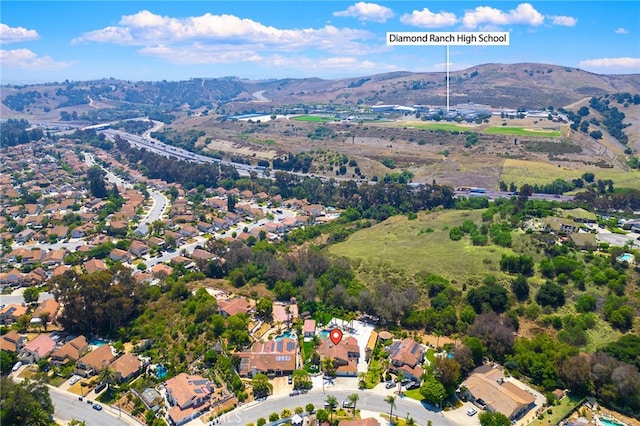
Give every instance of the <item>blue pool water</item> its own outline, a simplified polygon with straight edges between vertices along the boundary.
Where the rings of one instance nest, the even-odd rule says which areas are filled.
[[[97,347],[105,345],[109,343],[108,341],[101,339],[96,339],[98,338],[94,339],[93,339],[88,342],[90,346],[91,345]]]
[[[166,377],[167,373],[167,371],[165,367],[161,365],[158,365],[155,370],[156,372],[156,377],[159,379],[163,379]]]
[[[276,341],[279,341],[285,338],[296,339],[297,339],[297,337],[295,333],[288,331],[276,337],[275,338]]]
[[[618,258],[621,261],[625,261],[630,262],[633,258],[634,257],[632,254],[626,253],[622,255]]]
[[[319,340],[323,340],[329,337],[330,331],[328,330],[323,330],[318,333]]]
[[[624,424],[613,420],[605,418],[600,418],[599,420],[601,425],[606,426],[621,426]]]

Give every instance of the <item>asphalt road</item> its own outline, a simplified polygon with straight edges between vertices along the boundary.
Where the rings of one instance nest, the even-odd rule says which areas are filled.
[[[244,425],[248,423],[254,423],[261,417],[267,419],[270,413],[275,412],[280,413],[285,407],[293,411],[295,407],[300,406],[304,408],[306,404],[313,403],[316,409],[323,407],[327,397],[331,395],[336,397],[340,406],[345,399],[352,393],[357,393],[360,399],[357,403],[357,408],[376,412],[389,413],[389,404],[384,401],[385,396],[368,391],[333,391],[329,388],[325,389],[326,394],[319,390],[312,390],[307,394],[290,397],[269,398],[264,401],[253,403],[235,410],[222,418],[220,423],[230,423]],[[394,415],[404,418],[409,415],[420,425],[425,425],[429,419],[434,425],[451,426],[457,425],[443,416],[442,413],[411,399],[397,397],[395,401],[396,407],[393,411]]]
[[[151,208],[146,215],[140,222],[138,226],[134,232],[139,235],[147,235],[149,231],[149,224],[153,223],[154,221],[159,220],[169,203],[169,199],[164,195],[158,191],[152,189],[148,189],[149,194],[153,199],[153,203]]]
[[[87,422],[85,423],[90,426],[135,425],[140,425],[140,423],[130,418],[125,413],[118,413],[118,410],[102,404],[103,408],[101,411],[97,411],[84,401],[79,401],[77,396],[50,386],[50,395],[55,408],[54,414],[54,418],[60,421],[68,422],[74,419]]]

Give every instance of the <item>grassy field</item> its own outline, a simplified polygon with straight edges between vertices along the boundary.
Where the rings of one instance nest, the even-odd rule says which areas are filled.
[[[581,168],[576,168],[562,167],[544,162],[510,159],[506,159],[504,162],[500,180],[508,183],[513,182],[520,186],[526,183],[531,184],[545,184],[550,182],[555,179],[572,179],[580,177],[584,172],[591,172],[595,174],[595,178],[605,180],[609,179],[613,180],[616,187],[622,187],[640,189],[640,171],[626,171],[618,169],[608,169],[598,168],[594,166]]]
[[[432,130],[455,131],[461,131],[459,132],[470,131],[474,129],[471,127],[454,124],[448,123],[428,123],[426,124],[411,124],[409,127],[421,129]]]
[[[299,121],[314,122],[321,122],[321,123],[337,121],[333,118],[323,117],[319,116],[303,115],[301,116],[292,117],[291,120]]]
[[[432,213],[421,213],[416,220],[409,221],[405,216],[395,216],[370,228],[359,231],[352,235],[344,242],[329,247],[330,253],[356,260],[366,260],[370,263],[387,264],[404,271],[409,275],[424,273],[436,273],[463,283],[465,277],[471,277],[485,274],[489,271],[498,272],[500,256],[504,253],[512,253],[511,249],[507,249],[491,245],[483,247],[472,245],[468,238],[453,242],[449,237],[449,228],[461,224],[465,219],[470,219],[479,224],[481,211],[443,211]],[[433,232],[419,232],[431,227]]]
[[[542,419],[537,419],[530,423],[529,426],[555,425],[557,424],[574,410],[582,403],[582,399],[575,396],[568,395],[560,400],[558,405],[551,407],[551,414],[548,409],[543,413]]]
[[[542,129],[538,130],[529,129],[521,127],[515,127],[506,126],[502,127],[489,127],[483,130],[483,133],[491,134],[506,135],[523,136],[546,137],[561,137],[561,132],[557,130],[546,130]]]

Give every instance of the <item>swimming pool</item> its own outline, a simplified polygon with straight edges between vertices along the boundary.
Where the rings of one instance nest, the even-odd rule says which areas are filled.
[[[318,332],[318,336],[320,340],[323,340],[329,337],[330,331],[331,330],[320,330],[322,331]]]
[[[276,336],[274,340],[279,341],[285,339],[283,338],[295,339],[293,340],[297,339],[297,337],[295,333],[288,331],[287,331],[282,334],[277,336]]]
[[[605,426],[624,426],[624,423],[619,422],[614,419],[601,417],[599,420],[600,425]]]
[[[92,346],[97,347],[103,346],[109,343],[109,341],[97,338],[94,338],[87,343]]]
[[[624,253],[624,254],[618,257],[618,260],[622,262],[623,261],[629,262],[633,260],[634,256],[632,254],[628,253]]]
[[[167,373],[167,371],[165,367],[161,365],[157,365],[155,369],[156,373],[156,377],[159,379],[163,379],[166,377]]]

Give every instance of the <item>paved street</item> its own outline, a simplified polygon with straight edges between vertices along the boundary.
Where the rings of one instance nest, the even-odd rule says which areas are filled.
[[[380,413],[389,413],[389,404],[384,401],[385,396],[377,392],[372,391],[348,390],[333,390],[332,386],[326,386],[324,394],[321,389],[315,389],[307,394],[291,397],[268,398],[264,401],[249,404],[234,411],[223,417],[221,423],[228,423],[244,425],[248,423],[254,423],[261,417],[267,418],[271,412],[280,412],[285,408],[292,410],[298,406],[304,407],[307,403],[312,403],[317,408],[322,408],[328,395],[332,395],[336,397],[340,405],[351,393],[357,393],[360,398],[357,404],[357,408]],[[408,414],[420,425],[425,425],[429,419],[435,425],[453,426],[457,424],[444,417],[443,413],[411,399],[396,397],[394,414],[404,419]],[[353,379],[354,384],[357,379]]]
[[[103,404],[103,408],[100,412],[92,408],[92,405],[88,404],[84,401],[79,401],[76,395],[53,387],[49,387],[52,401],[55,407],[54,418],[59,421],[69,422],[73,419],[84,421],[91,426],[133,425],[137,426],[141,424],[132,418],[123,413],[119,413],[118,410]]]

